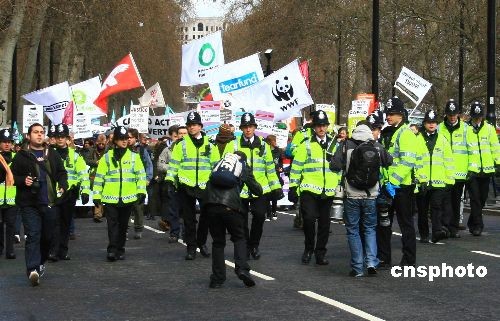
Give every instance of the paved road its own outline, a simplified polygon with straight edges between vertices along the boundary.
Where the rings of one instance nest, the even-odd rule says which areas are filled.
[[[258,286],[246,289],[228,266],[228,278],[222,289],[208,289],[211,260],[199,257],[194,261],[184,261],[185,247],[181,244],[168,244],[165,234],[158,233],[154,222],[146,221],[152,228],[143,233],[144,239],[127,241],[127,256],[125,261],[110,263],[105,261],[106,233],[105,223],[97,224],[90,219],[77,219],[77,240],[70,242],[71,261],[48,264],[46,274],[37,288],[30,287],[24,273],[24,258],[22,244],[15,249],[19,259],[12,261],[1,258],[0,263],[0,320],[328,320],[332,319],[345,320],[498,320],[500,312],[498,303],[500,280],[500,216],[485,216],[486,229],[483,237],[476,238],[464,233],[462,239],[445,241],[440,245],[418,243],[418,264],[427,266],[445,263],[454,267],[471,263],[476,266],[484,265],[489,273],[484,278],[438,278],[431,282],[426,278],[394,278],[389,271],[380,271],[376,277],[349,278],[349,255],[344,226],[333,224],[328,249],[329,266],[301,265],[300,260],[303,248],[303,236],[301,231],[292,229],[293,212],[281,212],[278,221],[266,223],[261,249],[263,254],[259,261],[250,261],[251,269],[262,274],[255,277]],[[393,237],[393,261],[398,262],[400,258],[400,236]],[[228,260],[232,262],[232,247],[230,241],[226,251]]]

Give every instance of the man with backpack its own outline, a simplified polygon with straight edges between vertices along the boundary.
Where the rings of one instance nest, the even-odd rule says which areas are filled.
[[[226,153],[222,159],[215,165],[205,191],[204,209],[207,213],[210,233],[213,239],[212,248],[212,274],[210,278],[209,288],[220,288],[226,278],[226,269],[224,260],[224,250],[226,242],[226,230],[231,234],[231,240],[234,244],[235,273],[238,277],[248,287],[254,286],[255,282],[250,275],[250,267],[247,262],[247,248],[244,227],[245,223],[244,218],[245,209],[240,194],[244,184],[253,195],[260,196],[263,191],[261,186],[255,179],[252,172],[246,163],[246,154],[240,151],[232,153]]]
[[[314,134],[311,138],[298,147],[292,166],[290,177],[290,189],[288,195],[289,201],[295,203],[299,198],[298,194],[300,189],[300,205],[303,217],[303,227],[305,238],[305,249],[302,258],[302,264],[309,264],[313,253],[315,254],[316,264],[321,265],[327,265],[329,263],[325,256],[327,251],[326,246],[329,238],[330,220],[330,211],[338,182],[338,175],[330,170],[329,163],[331,157],[327,153],[328,146],[333,143],[333,138],[327,135],[327,131],[329,123],[326,113],[323,111],[319,111],[314,114],[312,123]],[[316,221],[318,221],[317,232],[316,231]]]
[[[346,140],[337,148],[329,168],[335,172],[343,171],[343,178],[341,183],[345,189],[344,216],[348,242],[351,254],[351,269],[350,276],[359,277],[364,275],[364,262],[369,275],[375,275],[378,262],[376,236],[377,217],[376,200],[380,187],[379,183],[381,167],[387,167],[392,164],[392,156],[384,149],[382,145],[373,139],[372,129],[364,124],[360,124],[353,130],[352,137]],[[360,234],[360,220],[363,228],[364,243],[362,242]]]

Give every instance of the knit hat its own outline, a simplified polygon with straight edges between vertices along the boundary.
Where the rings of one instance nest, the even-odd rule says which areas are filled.
[[[232,132],[231,128],[229,124],[222,124],[219,126],[219,130],[217,136],[217,137],[224,138],[233,138],[234,136]]]

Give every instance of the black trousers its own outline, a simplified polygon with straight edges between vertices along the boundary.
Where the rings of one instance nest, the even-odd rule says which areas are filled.
[[[207,205],[206,210],[209,226],[209,230],[213,240],[212,245],[212,271],[211,280],[222,284],[226,279],[226,271],[224,251],[226,243],[226,228],[231,236],[231,240],[234,244],[234,249],[235,271],[245,270],[249,272],[250,268],[247,262],[247,254],[246,241],[244,233],[244,220],[242,215],[238,212],[230,209],[223,205]]]
[[[128,226],[128,222],[130,217],[133,205],[129,205],[121,207],[116,206],[111,204],[104,204],[104,212],[107,218],[108,238],[109,244],[108,242],[107,253],[114,253],[118,255],[124,254],[125,250],[126,236]]]
[[[460,214],[460,208],[462,197],[464,193],[464,189],[465,181],[456,181],[454,185],[447,192],[445,197],[443,201],[443,207],[444,209],[442,223],[451,233],[455,233],[459,230]]]
[[[208,221],[203,206],[203,200],[189,195],[188,194],[185,189],[181,188],[178,194],[180,197],[180,206],[182,209],[182,215],[185,230],[184,241],[187,245],[187,251],[190,252],[195,253],[197,247],[205,245],[208,235]],[[196,218],[196,199],[200,203],[200,211],[199,223]]]
[[[444,204],[443,200],[449,195],[448,191],[443,188],[439,189],[432,189],[422,192],[417,195],[418,219],[418,228],[420,236],[427,238],[429,237],[429,225],[428,216],[430,208],[432,227],[432,233],[434,233],[442,230],[442,218],[444,210],[443,205]]]
[[[267,195],[261,195],[263,196],[250,200],[242,199],[244,210],[243,214],[244,226],[244,231],[248,249],[257,248],[259,247],[261,238],[263,233],[263,229],[268,203],[268,199]],[[249,230],[248,223],[248,215],[251,210],[252,216],[251,228]]]
[[[467,186],[469,194],[470,200],[470,206],[471,210],[467,225],[471,232],[475,229],[479,229],[482,231],[484,227],[482,213],[484,207],[488,196],[489,190],[489,186],[491,178],[490,176],[472,176],[467,182]]]
[[[15,228],[17,216],[19,211],[18,207],[10,206],[11,207],[1,208],[0,211],[0,256],[3,252],[5,247],[6,254],[14,253],[14,242]],[[4,231],[4,226],[5,228],[5,234]]]
[[[300,196],[300,205],[302,213],[303,225],[303,229],[305,237],[305,250],[312,251],[314,250],[316,257],[324,257],[327,251],[326,246],[329,238],[330,220],[330,209],[332,205],[333,199],[332,197],[327,198],[323,198],[319,195],[308,192],[302,192]],[[316,231],[316,221],[318,222],[317,227],[317,234]]]
[[[68,201],[58,206],[54,207],[56,218],[50,253],[52,255],[63,257],[68,254],[69,234],[70,225],[74,210],[75,210],[74,202]]]
[[[396,194],[394,200],[394,208],[398,221],[402,236],[402,249],[403,255],[400,264],[403,265],[415,265],[416,261],[416,235],[414,226],[413,213],[411,209],[412,207],[414,186],[403,186],[396,190]]]

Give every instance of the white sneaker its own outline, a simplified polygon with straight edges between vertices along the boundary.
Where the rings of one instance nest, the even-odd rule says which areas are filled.
[[[38,286],[40,282],[39,281],[39,275],[37,271],[35,270],[31,272],[30,271],[29,279],[31,283],[32,286]]]
[[[268,222],[272,221],[269,219],[271,218],[266,217],[265,221]]]
[[[20,242],[20,235],[14,235],[16,245],[17,244],[21,243]]]

